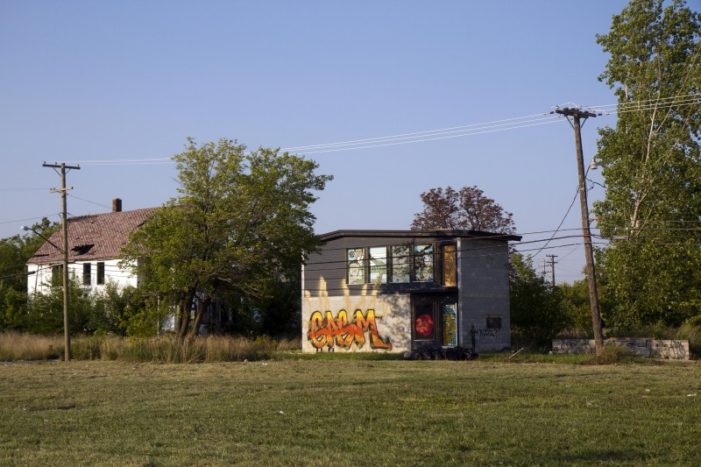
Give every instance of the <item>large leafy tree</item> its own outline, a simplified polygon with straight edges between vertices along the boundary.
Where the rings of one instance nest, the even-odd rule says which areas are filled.
[[[276,284],[293,280],[306,253],[314,248],[316,243],[312,227],[315,219],[308,208],[316,199],[314,191],[323,189],[330,176],[315,175],[316,163],[275,149],[260,148],[250,152],[235,141],[223,139],[199,146],[191,139],[185,151],[175,156],[180,184],[179,195],[171,200],[133,234],[124,250],[125,261],[137,262],[143,288],[171,304],[177,312],[177,335],[180,340],[196,333],[207,308],[214,303],[265,300],[275,295]]]
[[[424,205],[423,210],[416,214],[411,226],[412,230],[453,229],[459,229],[505,233],[515,233],[515,227],[511,213],[507,212],[497,203],[492,199],[484,195],[483,191],[476,186],[466,186],[457,191],[450,186],[434,188],[421,194],[421,199]]]
[[[611,56],[600,79],[614,89],[618,99],[618,118],[615,128],[601,129],[597,157],[601,164],[607,188],[606,197],[594,207],[602,235],[612,242],[603,255],[607,287],[614,304],[605,317],[608,324],[617,327],[629,327],[658,322],[674,325],[701,311],[701,159],[699,143],[701,124],[701,15],[686,7],[683,1],[632,0],[619,15],[614,16],[610,32],[596,39]]]

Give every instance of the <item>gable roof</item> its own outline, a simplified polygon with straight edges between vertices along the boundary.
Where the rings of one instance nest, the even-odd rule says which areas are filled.
[[[441,230],[338,230],[326,233],[318,236],[321,241],[328,241],[344,237],[392,237],[415,238],[424,238],[428,237],[437,238],[487,238],[495,240],[512,241],[520,241],[522,237],[520,235],[478,231],[470,230],[457,230],[443,229]]]
[[[68,239],[69,261],[85,261],[111,259],[119,258],[121,248],[127,243],[129,234],[143,224],[158,208],[145,208],[135,210],[74,217],[68,219]],[[59,262],[63,260],[63,254],[55,245],[63,247],[62,229],[58,229],[34,254],[27,262],[31,264],[43,264]]]

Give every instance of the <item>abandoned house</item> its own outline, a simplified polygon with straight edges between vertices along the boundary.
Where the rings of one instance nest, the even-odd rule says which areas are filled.
[[[157,208],[148,208],[122,212],[122,201],[117,197],[112,204],[112,212],[100,214],[73,217],[68,219],[68,269],[70,278],[80,284],[87,293],[98,293],[104,291],[106,284],[112,283],[119,289],[129,286],[137,286],[139,280],[131,267],[120,267],[120,250],[126,243],[130,233],[142,225]],[[36,293],[43,294],[49,293],[51,284],[61,284],[63,253],[62,229],[58,229],[34,254],[27,262],[27,289],[30,296]]]
[[[522,237],[514,235],[458,230],[422,231],[387,230],[339,230],[319,236],[323,243],[319,251],[310,255],[302,270],[302,333],[303,351],[381,351],[404,352],[426,345],[469,348],[479,352],[504,350],[510,348],[509,283],[509,241],[519,241]]]

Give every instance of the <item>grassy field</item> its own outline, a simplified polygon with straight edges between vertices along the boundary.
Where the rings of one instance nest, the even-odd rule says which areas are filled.
[[[508,363],[497,361],[368,361],[338,358],[331,360],[283,360],[258,362],[175,365],[95,361],[0,364],[0,464],[51,465],[101,464],[138,465],[203,464],[335,465],[417,465],[611,463],[701,465],[701,366],[698,362],[661,364],[587,365],[563,363]]]

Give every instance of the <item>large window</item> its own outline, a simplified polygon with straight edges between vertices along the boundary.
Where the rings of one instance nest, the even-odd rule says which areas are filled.
[[[360,248],[351,248],[346,250],[346,276],[348,285],[399,283],[422,282],[430,283],[442,279],[442,285],[449,287],[457,287],[457,277],[456,248],[455,244],[445,244],[440,251],[442,256],[436,265],[434,244],[429,243],[424,244],[409,244]]]
[[[370,282],[374,284],[387,283],[387,247],[373,247],[369,248]]]
[[[415,245],[414,250],[414,277],[416,282],[429,282],[433,281],[433,275],[434,271],[433,264],[433,244],[426,244],[424,245]]]
[[[411,279],[411,247],[408,245],[396,245],[391,247],[392,269],[391,282],[396,283],[408,283]]]
[[[442,259],[443,271],[443,285],[447,287],[453,287],[457,286],[457,253],[455,244],[446,244],[442,246],[443,255]]]
[[[363,248],[347,249],[347,265],[348,285],[354,285],[363,284],[366,282],[365,277],[365,249]]]

